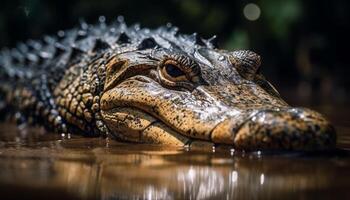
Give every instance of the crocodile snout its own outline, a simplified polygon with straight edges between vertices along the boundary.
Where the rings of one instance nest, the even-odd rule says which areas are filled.
[[[218,125],[212,132],[212,140],[216,142],[234,144],[235,149],[254,150],[268,150],[272,149],[291,150],[324,150],[334,148],[336,143],[336,135],[335,130],[325,118],[320,114],[312,110],[300,108],[289,108],[291,109],[279,110],[262,110],[253,114],[238,127],[234,126],[235,122],[234,120],[227,120]]]

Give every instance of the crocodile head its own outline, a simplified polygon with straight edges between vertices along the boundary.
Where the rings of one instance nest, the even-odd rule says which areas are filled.
[[[164,42],[147,48],[137,48],[122,53],[116,52],[106,63],[106,77],[103,93],[101,97],[101,112],[103,120],[112,134],[123,140],[134,142],[155,143],[174,145],[190,144],[196,141],[205,141],[215,144],[228,144],[237,149],[251,150],[268,149],[303,150],[326,149],[334,147],[336,138],[334,129],[322,115],[314,111],[303,108],[293,108],[283,101],[276,90],[263,76],[259,71],[260,57],[252,51],[227,51],[209,47],[205,45],[168,45]],[[151,42],[155,43],[160,38],[154,38]]]

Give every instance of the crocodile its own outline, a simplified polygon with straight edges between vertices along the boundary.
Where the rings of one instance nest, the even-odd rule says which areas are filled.
[[[93,137],[97,136],[111,138],[132,144],[139,143],[147,143],[174,146],[190,146],[194,144],[228,145],[237,150],[322,150],[334,148],[336,143],[336,132],[330,122],[317,112],[306,108],[292,107],[283,100],[278,92],[260,72],[261,59],[259,55],[249,50],[240,50],[228,51],[218,47],[216,37],[204,39],[197,34],[181,34],[176,26],[169,24],[153,29],[141,28],[139,24],[127,26],[122,17],[118,17],[116,21],[107,23],[104,17],[100,17],[98,22],[91,25],[82,20],[78,27],[60,32],[55,35],[47,35],[38,40],[29,40],[11,49],[5,48],[0,53],[1,101],[1,114],[10,113],[17,122],[42,126],[48,130],[63,134],[75,133]]]

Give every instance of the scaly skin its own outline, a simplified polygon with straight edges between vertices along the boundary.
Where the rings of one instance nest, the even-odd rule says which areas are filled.
[[[19,122],[28,122],[40,124],[51,130],[61,133],[81,133],[88,136],[110,136],[122,141],[141,143],[152,143],[172,145],[190,145],[196,143],[228,144],[237,149],[250,150],[278,149],[289,150],[317,150],[334,148],[336,139],[334,128],[317,112],[301,108],[294,108],[288,105],[274,88],[259,72],[260,56],[250,51],[241,50],[232,52],[216,48],[212,39],[206,40],[200,38],[196,35],[183,35],[177,33],[177,28],[169,26],[156,29],[141,29],[136,25],[128,28],[120,18],[117,22],[107,26],[103,21],[94,26],[82,23],[80,28],[64,32],[60,31],[57,37],[45,37],[41,42],[29,41],[26,45],[20,44],[17,49],[2,51],[1,58],[2,92],[5,103],[2,107],[3,112],[14,113]]]

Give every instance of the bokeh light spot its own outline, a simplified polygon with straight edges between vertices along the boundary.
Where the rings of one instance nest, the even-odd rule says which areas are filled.
[[[243,10],[243,15],[244,13],[245,18],[251,21],[255,21],[256,20],[260,17],[261,11],[258,5],[253,3],[250,3],[246,5]]]

